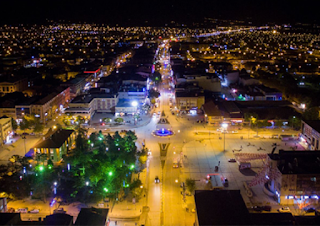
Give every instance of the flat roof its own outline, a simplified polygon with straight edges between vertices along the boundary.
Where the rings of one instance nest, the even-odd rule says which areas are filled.
[[[278,167],[279,171],[283,174],[320,174],[320,151],[295,151],[279,150],[279,154],[269,154],[270,158],[274,160],[278,160],[279,162]]]
[[[251,224],[249,213],[243,200],[239,190],[215,190],[211,191],[205,190],[196,190],[194,195],[195,201],[197,214],[199,225],[247,225]]]
[[[304,122],[314,129],[315,130],[320,133],[320,120],[303,120],[303,122]]]
[[[81,210],[79,214],[75,223],[75,225],[106,225],[106,221],[108,216],[109,209],[105,208],[95,208],[91,207],[93,208],[81,208]]]
[[[59,129],[55,131],[54,131],[50,129],[46,135],[45,136],[45,140],[35,145],[33,148],[60,148],[62,145],[74,131],[74,130]]]

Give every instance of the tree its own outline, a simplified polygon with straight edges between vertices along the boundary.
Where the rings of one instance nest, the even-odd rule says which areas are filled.
[[[122,123],[124,121],[123,118],[116,118],[114,121],[117,123]]]
[[[159,72],[155,72],[150,75],[150,79],[154,82],[154,84],[158,85],[158,84],[162,83],[162,77],[160,73]]]
[[[195,180],[188,178],[186,180],[186,184],[187,190],[191,193],[193,193],[195,191],[196,187]]]
[[[306,120],[319,120],[319,111],[318,107],[314,107],[310,108],[306,110],[305,111],[302,115],[302,118]]]
[[[18,125],[15,119],[11,118],[12,128],[14,131],[18,128]]]
[[[103,120],[102,121],[106,123],[110,123],[111,122],[111,118],[103,118]]]
[[[38,117],[35,121],[34,119],[34,125],[33,132],[36,133],[42,133],[44,129],[44,125],[42,123],[41,124],[39,119]]]
[[[30,122],[28,121],[26,117],[23,117],[23,118],[19,125],[21,130],[25,130],[30,128],[31,126]]]
[[[91,143],[95,143],[97,139],[97,135],[94,131],[92,134],[91,132],[89,139]]]
[[[153,98],[151,99],[155,98],[158,98],[160,95],[161,94],[157,91],[153,89],[150,89],[149,92],[149,98]]]

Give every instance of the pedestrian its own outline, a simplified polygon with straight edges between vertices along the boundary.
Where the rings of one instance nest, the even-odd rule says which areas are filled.
[[[286,147],[286,142],[285,145]]]
[[[117,225],[117,221],[115,221],[115,225]]]
[[[240,147],[242,150],[242,145]]]
[[[220,160],[218,163],[218,166],[220,166]]]

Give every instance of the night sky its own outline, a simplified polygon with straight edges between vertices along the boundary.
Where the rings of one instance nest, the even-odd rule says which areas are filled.
[[[130,25],[145,25],[156,26],[163,25],[173,20],[182,23],[187,23],[201,21],[205,17],[209,17],[221,19],[233,19],[244,20],[250,17],[253,23],[262,24],[269,22],[282,23],[306,22],[310,23],[315,22],[320,23],[320,14],[318,11],[320,4],[320,0],[306,0],[300,1],[278,0],[219,0],[196,0],[192,1],[172,0],[171,1],[165,0],[152,1],[140,0],[122,0],[114,1],[106,0],[102,1],[92,0],[54,0],[50,1],[46,0],[41,1],[37,0],[22,1],[20,0],[11,0],[7,1],[1,1],[0,11],[0,23],[3,24],[31,23],[44,24],[47,18],[55,21],[62,20],[69,21],[73,23],[80,22],[92,22],[109,24]]]

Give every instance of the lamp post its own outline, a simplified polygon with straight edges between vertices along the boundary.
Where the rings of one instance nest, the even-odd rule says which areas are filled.
[[[225,150],[225,138],[226,130],[228,126],[228,124],[227,123],[223,123],[222,126],[224,128],[223,133],[224,131],[224,152]]]

